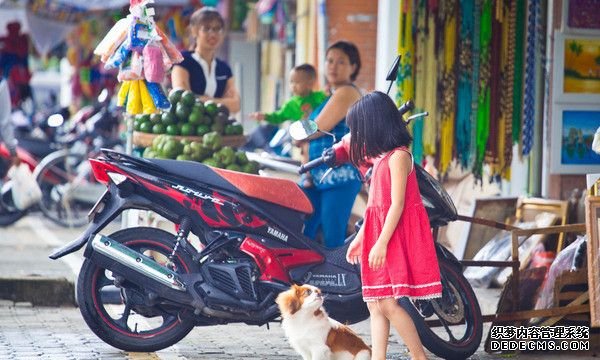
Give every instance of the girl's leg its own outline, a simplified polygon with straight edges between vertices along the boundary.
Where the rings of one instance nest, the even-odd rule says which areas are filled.
[[[390,324],[389,320],[383,314],[377,301],[369,301],[367,304],[370,314],[371,339],[372,351],[372,360],[385,360],[387,352]]]
[[[351,212],[355,199],[359,192],[362,185],[358,180],[341,186],[325,190],[322,193],[321,203],[322,207],[321,212],[321,223],[323,230],[323,234],[325,246],[331,248],[342,246],[346,238],[347,227]],[[319,182],[319,179],[314,180]]]
[[[382,314],[390,321],[408,348],[412,359],[426,359],[426,357],[423,346],[421,342],[412,318],[408,314],[397,302],[397,300],[392,298],[379,300]]]

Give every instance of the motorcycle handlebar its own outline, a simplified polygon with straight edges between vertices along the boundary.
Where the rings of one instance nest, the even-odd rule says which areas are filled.
[[[414,102],[412,100],[408,100],[398,108],[398,110],[400,114],[400,116],[402,116],[409,111],[413,110],[415,106]]]
[[[323,152],[322,156],[306,163],[300,166],[299,175],[307,172],[324,164],[331,166],[335,166],[336,162],[336,156],[334,148],[329,148]],[[397,109],[401,117],[406,113],[414,109],[415,105],[412,100],[408,100]]]
[[[307,172],[317,167],[318,167],[324,163],[324,161],[323,157],[319,157],[300,166],[299,173],[302,174]]]
[[[330,148],[325,150],[322,154],[322,156],[306,163],[300,166],[299,173],[302,174],[320,166],[323,164],[325,164],[331,167],[335,166],[336,156],[334,148]]]

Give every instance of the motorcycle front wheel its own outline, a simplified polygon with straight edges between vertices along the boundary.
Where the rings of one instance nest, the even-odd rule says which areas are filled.
[[[445,359],[466,359],[477,351],[481,341],[483,329],[483,324],[481,312],[478,301],[472,288],[458,267],[440,258],[440,268],[442,287],[442,297],[437,299],[412,301],[406,298],[399,299],[399,303],[409,314],[414,322],[423,345],[434,354]],[[442,326],[432,327],[427,324],[426,320],[433,320]]]
[[[77,297],[81,314],[89,327],[98,337],[110,345],[126,351],[143,352],[153,352],[172,346],[186,336],[193,328],[195,324],[191,310],[185,309],[159,298],[149,301],[149,293],[141,285],[122,280],[119,287],[115,286],[115,274],[94,264],[88,259],[83,262],[77,285]],[[118,231],[108,237],[136,251],[152,258],[160,264],[178,273],[191,273],[199,270],[190,256],[183,252],[178,252],[172,260],[168,259],[173,247],[173,235],[165,231],[153,228],[138,227]]]

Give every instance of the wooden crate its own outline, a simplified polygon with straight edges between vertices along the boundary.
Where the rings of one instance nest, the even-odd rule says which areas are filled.
[[[148,147],[152,145],[152,141],[159,135],[134,131],[132,141],[135,146],[144,147]],[[242,135],[223,135],[223,146],[229,146],[234,148],[238,148],[246,143],[246,136]],[[187,139],[191,141],[202,141],[202,137],[198,136],[174,136],[168,135],[178,140]]]
[[[564,272],[556,278],[554,289],[553,299],[554,307],[562,307],[566,306],[588,290],[588,285],[587,268],[584,268],[573,271]],[[562,320],[567,323],[563,325],[581,325],[590,326],[590,313],[584,313],[582,314],[574,314],[565,316]]]

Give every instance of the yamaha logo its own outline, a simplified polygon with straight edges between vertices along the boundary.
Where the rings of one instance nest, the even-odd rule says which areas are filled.
[[[280,231],[277,230],[270,227],[268,227],[267,230],[268,234],[269,234],[276,237],[281,240],[287,242],[288,240],[288,235],[285,234]]]

